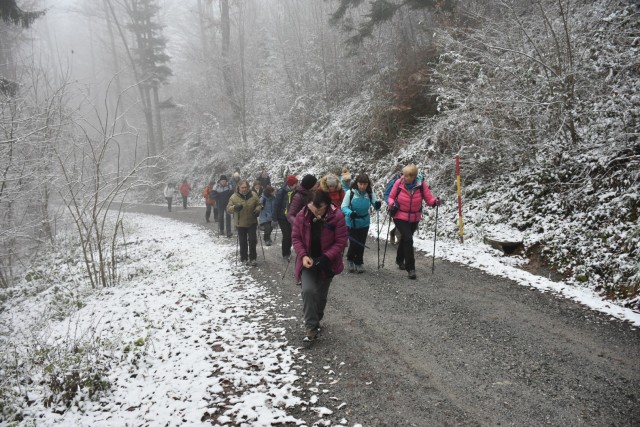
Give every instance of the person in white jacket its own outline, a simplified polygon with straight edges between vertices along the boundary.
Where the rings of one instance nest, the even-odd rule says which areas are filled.
[[[167,183],[165,186],[163,194],[167,201],[168,207],[168,211],[171,212],[173,195],[174,191],[174,187],[172,183]]]

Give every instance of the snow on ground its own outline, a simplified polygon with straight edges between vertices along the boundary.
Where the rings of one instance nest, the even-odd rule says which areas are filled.
[[[146,425],[183,425],[200,424],[204,421],[222,424],[228,422],[267,426],[276,423],[302,423],[285,413],[286,408],[303,403],[295,395],[298,376],[294,365],[298,350],[287,344],[282,336],[284,329],[268,318],[266,309],[273,304],[267,289],[249,277],[247,268],[234,266],[230,255],[235,247],[216,245],[209,232],[191,225],[154,217],[134,215],[127,217],[129,223],[127,253],[132,262],[121,265],[121,273],[128,278],[119,286],[102,290],[84,300],[83,307],[72,316],[61,320],[51,319],[37,334],[44,347],[71,342],[96,342],[111,343],[110,365],[106,375],[112,389],[97,401],[86,399],[80,391],[67,411],[53,403],[50,408],[44,407],[46,387],[31,386],[26,393],[31,405],[22,409],[26,416],[23,425],[70,425],[105,426]],[[35,307],[31,297],[0,314],[0,324],[18,321],[22,327],[13,328],[13,343],[27,343],[30,327],[47,315]],[[34,371],[34,385],[41,380]],[[21,354],[26,360],[31,355]]]

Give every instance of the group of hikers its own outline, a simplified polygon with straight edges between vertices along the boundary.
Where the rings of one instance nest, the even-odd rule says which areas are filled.
[[[426,182],[414,164],[396,166],[396,173],[386,187],[382,200],[378,200],[372,188],[372,183],[366,173],[359,173],[353,181],[349,170],[344,167],[340,176],[331,173],[319,178],[308,173],[300,179],[293,175],[287,176],[278,191],[272,186],[269,174],[263,169],[256,179],[251,183],[235,171],[230,180],[222,174],[217,181],[211,180],[202,193],[206,202],[205,221],[210,222],[212,211],[221,236],[232,237],[231,222],[236,229],[241,263],[251,266],[257,265],[257,240],[258,227],[263,234],[266,247],[272,245],[271,235],[276,225],[281,232],[281,255],[290,264],[292,247],[296,253],[294,274],[297,283],[301,288],[306,331],[304,341],[312,341],[317,337],[327,301],[329,288],[334,276],[344,270],[343,255],[345,247],[349,273],[364,273],[364,252],[371,222],[371,213],[380,211],[383,200],[388,205],[387,212],[394,224],[392,235],[399,234],[395,261],[399,269],[406,270],[409,279],[416,279],[413,236],[422,217],[422,201],[432,207],[441,205],[441,200],[433,196]],[[181,191],[185,210],[187,196]]]

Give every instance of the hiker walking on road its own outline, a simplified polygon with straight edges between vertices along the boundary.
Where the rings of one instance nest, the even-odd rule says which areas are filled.
[[[311,341],[316,338],[320,329],[320,322],[323,318],[328,296],[329,287],[334,276],[341,273],[344,267],[342,259],[343,251],[347,243],[348,235],[345,221],[342,212],[332,204],[329,194],[321,190],[317,190],[311,193],[311,201],[302,208],[295,218],[292,234],[293,246],[297,255],[295,269],[295,274],[297,282],[301,283],[304,317],[306,331],[304,341]]]
[[[298,181],[297,176],[289,175],[282,186],[278,191],[275,197],[274,205],[273,209],[274,213],[274,219],[277,221],[281,231],[282,239],[282,256],[285,258],[289,258],[291,254],[291,228],[292,226],[287,217],[288,210],[295,192],[295,188]]]
[[[332,174],[328,174],[320,180],[320,189],[324,191],[329,193],[333,204],[337,207],[341,207],[343,200],[345,196],[345,191],[342,187],[337,176]]]
[[[183,205],[183,209],[187,209],[187,203],[190,191],[191,191],[191,187],[188,183],[186,179],[184,179],[181,184],[179,188],[179,191],[182,197]]]
[[[215,181],[212,179],[207,186],[203,190],[202,194],[205,200],[206,209],[205,214],[205,220],[209,224],[212,210],[214,210],[214,214],[216,213],[214,209],[216,201],[213,194],[215,185]],[[214,220],[217,220],[216,216],[214,215]]]
[[[381,202],[376,200],[376,197],[372,190],[372,186],[368,175],[361,173],[352,185],[350,190],[345,195],[341,208],[346,220],[349,234],[349,247],[347,253],[347,259],[349,267],[349,272],[364,273],[363,261],[363,257],[370,224],[370,211],[373,207],[377,212],[381,207]]]
[[[275,195],[274,197],[275,189],[271,185],[267,185],[264,190],[264,192],[260,198],[260,204],[262,207],[259,218],[259,227],[263,230],[265,245],[272,246],[271,235],[273,228],[272,222],[275,221],[274,215]]]
[[[168,211],[171,212],[172,208],[172,202],[174,190],[174,186],[173,183],[167,183],[165,186],[163,193],[168,205]]]
[[[257,219],[260,213],[261,208],[258,196],[255,192],[251,190],[247,180],[240,180],[235,191],[231,196],[226,209],[227,213],[233,215],[240,249],[240,258],[241,262],[253,266],[257,265]]]
[[[413,235],[422,217],[422,203],[423,199],[430,207],[441,205],[441,200],[433,196],[427,184],[418,173],[417,167],[412,163],[403,168],[403,176],[395,182],[389,196],[389,213],[392,217],[395,225],[401,236],[398,246],[396,260],[399,269],[407,271],[409,279],[416,279],[414,250],[413,245]]]
[[[213,194],[216,201],[216,205],[218,209],[219,236],[224,236],[226,227],[226,237],[232,237],[231,228],[231,214],[227,213],[226,209],[230,198],[233,191],[227,180],[227,175],[221,175],[213,190]]]

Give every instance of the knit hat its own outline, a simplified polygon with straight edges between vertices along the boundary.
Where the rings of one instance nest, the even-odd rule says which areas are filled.
[[[303,177],[301,182],[301,186],[307,190],[311,190],[315,185],[317,183],[317,179],[315,176],[311,175],[308,174]]]
[[[290,175],[288,177],[287,175],[286,182],[287,186],[292,187],[298,182],[298,180],[296,176]]]
[[[219,181],[226,180],[228,180],[226,175],[221,175]]]
[[[234,172],[233,177],[233,178],[238,179],[240,178],[240,174],[238,172]]]
[[[326,183],[327,187],[334,187],[338,186],[338,180],[336,176],[332,175],[327,175],[326,179]]]
[[[350,181],[351,179],[351,174],[347,168],[343,169],[342,178],[343,181]]]

